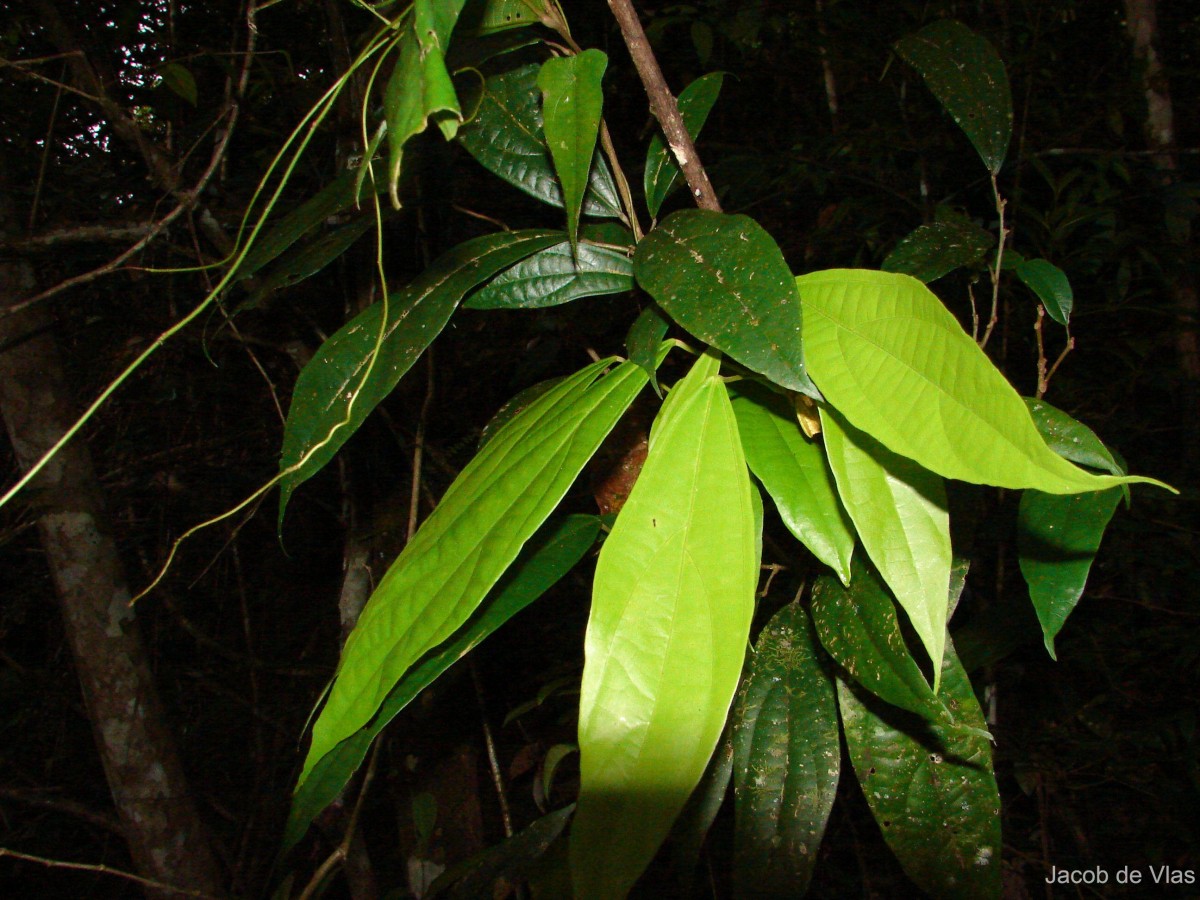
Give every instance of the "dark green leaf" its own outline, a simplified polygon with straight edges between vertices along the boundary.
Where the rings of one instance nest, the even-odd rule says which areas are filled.
[[[244,307],[252,308],[258,305],[263,299],[276,291],[292,286],[317,274],[347,251],[363,235],[374,227],[376,220],[373,215],[362,215],[348,223],[336,228],[307,244],[285,255],[271,270],[247,297]]]
[[[1037,429],[1049,447],[1057,454],[1075,463],[1108,472],[1114,475],[1125,475],[1126,470],[1090,428],[1045,401],[1032,398],[1023,398]]]
[[[178,63],[166,63],[158,69],[158,74],[162,77],[164,86],[195,108],[198,102],[198,91],[195,79],[189,69]]]
[[[1057,267],[1043,259],[1031,259],[1023,262],[1016,267],[1015,272],[1018,278],[1037,295],[1050,317],[1063,326],[1067,326],[1073,307],[1073,291],[1065,273]]]
[[[930,225],[923,225],[902,239],[884,261],[881,268],[885,271],[908,274],[927,284],[958,268],[973,265],[992,247],[995,241],[991,233],[969,222],[938,222]]]
[[[650,141],[644,173],[644,189],[647,206],[651,216],[657,216],[662,204],[676,184],[680,171],[661,134],[656,132]],[[686,129],[693,139],[697,138],[719,94],[725,73],[713,72],[702,76],[689,84],[680,94],[676,101]],[[708,38],[711,51],[711,31]]]
[[[540,3],[535,0],[482,0],[482,2],[469,3],[458,26],[477,35],[488,35],[512,29],[525,27],[539,23],[541,17],[539,11]]]
[[[630,359],[647,371],[656,394],[661,398],[662,393],[657,381],[657,369],[660,345],[669,327],[669,320],[661,308],[656,303],[652,303],[641,312],[629,330],[626,340],[627,351]]]

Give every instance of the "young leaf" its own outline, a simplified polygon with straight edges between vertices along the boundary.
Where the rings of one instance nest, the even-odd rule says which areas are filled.
[[[785,525],[819,560],[832,568],[844,584],[849,584],[851,559],[855,542],[853,526],[838,498],[835,484],[821,444],[805,437],[800,430],[786,398],[748,381],[738,383],[732,393],[733,405],[744,450],[749,466],[773,500]]]
[[[728,395],[718,376],[720,359],[709,351],[671,391],[651,433],[646,463],[599,556],[586,641],[579,724],[581,788],[570,851],[576,897],[623,897],[647,865],[703,773],[722,730],[742,667],[758,575],[750,484]]]
[[[818,644],[806,609],[794,602],[778,612],[760,634],[735,706],[733,738],[736,804],[734,878],[742,896],[802,896],[807,889],[837,789],[841,755],[836,692],[832,678],[823,669]]]
[[[961,267],[973,265],[993,246],[995,240],[991,233],[969,222],[949,221],[922,225],[901,240],[884,261],[882,271],[908,274],[925,283],[931,282]]]
[[[466,0],[414,0],[411,13],[400,37],[396,63],[385,90],[384,101],[389,157],[387,182],[394,208],[400,208],[398,188],[404,146],[412,136],[425,130],[429,119],[434,119],[447,140],[453,139],[463,118],[444,57],[455,25]]]
[[[627,334],[626,343],[629,359],[646,370],[656,394],[661,398],[662,393],[657,381],[657,370],[660,345],[668,329],[670,322],[661,308],[656,303],[650,303],[639,315]]]
[[[1035,491],[1024,491],[1019,508],[1018,552],[1020,568],[1029,588],[1032,601],[1043,631],[1045,645],[1050,656],[1055,659],[1054,639],[1082,595],[1090,569],[1104,532],[1121,498],[1121,490],[1114,488],[1104,491],[1065,496],[1051,495]]]
[[[494,174],[538,200],[557,207],[563,207],[563,194],[554,170],[543,133],[543,118],[537,82],[539,70],[538,65],[529,65],[488,78],[475,117],[461,128],[458,141],[482,165]],[[583,215],[618,219],[622,214],[613,175],[601,156],[595,155],[582,208]]]
[[[1038,296],[1050,317],[1063,326],[1067,326],[1073,307],[1073,291],[1065,273],[1057,267],[1043,259],[1033,259],[1024,261],[1015,268],[1016,276]]]
[[[329,338],[299,374],[285,428],[280,467],[286,474],[280,482],[280,524],[293,491],[328,462],[363,422],[370,411],[387,395],[444,326],[463,295],[511,263],[561,240],[561,232],[532,231],[495,233],[467,241],[440,257],[408,286],[389,297],[383,341],[368,378],[363,380],[383,324],[384,303],[375,303]]]
[[[1138,476],[1092,475],[1054,454],[1041,438],[1023,401],[949,312],[923,284],[908,275],[846,269],[817,272],[796,278],[804,306],[803,330],[806,360],[812,375],[831,406],[855,426],[896,452],[947,478],[1016,489],[1031,488],[1063,495],[1098,490],[1124,483],[1146,482],[1173,490],[1155,479]]]
[[[904,456],[900,457],[823,406],[821,415],[826,451],[842,502],[854,523],[862,545],[905,612],[925,648],[934,667],[934,692],[938,690],[937,675],[940,671],[946,633],[952,556],[947,499],[942,479]]]
[[[1011,92],[1004,64],[992,44],[957,21],[940,20],[896,42],[896,52],[921,73],[929,89],[963,130],[992,174],[998,173],[1004,161],[1011,136],[1013,118]]]
[[[885,839],[911,880],[930,896],[952,900],[975,900],[1000,897],[1001,850],[1000,803],[984,719],[965,671],[948,644],[942,676],[944,698],[953,711],[955,725],[934,725],[900,714],[839,679],[838,690],[844,732],[851,761],[865,797]]]
[[[600,373],[613,361],[601,360],[552,388],[507,423],[472,459],[382,578],[344,647],[337,675],[315,726],[302,780],[321,757],[368,722],[396,684],[423,655],[452,635],[468,618],[563,496],[582,468],[646,382],[645,373],[633,363],[624,363],[605,376]]]
[[[639,243],[634,260],[635,279],[681,326],[742,364],[782,386],[821,398],[806,372],[801,345],[801,305],[790,271],[775,241],[749,217],[702,210],[683,210],[673,213]]]
[[[603,102],[602,78],[607,65],[607,56],[597,49],[589,49],[577,55],[551,58],[543,64],[538,76],[538,85],[543,97],[543,129],[562,191],[571,246],[576,247],[580,211],[594,155]]]
[[[652,137],[648,150],[644,173],[644,190],[647,207],[652,217],[656,217],[663,203],[676,184],[680,171],[662,136],[657,131]],[[693,139],[697,138],[720,92],[724,76],[724,72],[712,72],[699,77],[682,90],[677,99],[679,110],[686,128]]]
[[[516,614],[540,597],[581,560],[599,536],[598,516],[572,515],[546,523],[527,543],[521,554],[479,609],[455,635],[414,667],[397,683],[371,722],[330,750],[308,770],[296,786],[283,839],[283,852],[297,844],[315,817],[337,797],[362,762],[373,740],[419,693]]]

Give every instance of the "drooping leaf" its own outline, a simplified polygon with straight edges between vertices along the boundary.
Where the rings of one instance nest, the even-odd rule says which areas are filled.
[[[966,673],[948,644],[942,676],[943,695],[953,712],[954,725],[932,725],[891,708],[840,680],[838,690],[844,732],[850,758],[862,790],[885,839],[910,879],[930,896],[952,900],[976,900],[1001,897],[1001,850],[1000,805],[985,722]]]
[[[297,250],[287,253],[261,282],[248,296],[244,307],[256,307],[266,297],[274,292],[297,284],[319,273],[343,254],[377,223],[373,215],[362,215],[344,225],[339,226]]]
[[[905,456],[900,456],[849,424],[830,409],[822,407],[821,415],[826,451],[843,504],[853,522],[866,552],[902,607],[925,648],[934,667],[936,691],[946,633],[952,556],[947,499],[942,479]]]
[[[729,399],[719,374],[719,359],[709,351],[671,391],[652,431],[646,463],[599,556],[587,635],[580,708],[581,789],[570,849],[576,897],[623,897],[647,865],[703,773],[722,730],[742,666],[758,574],[750,484]]]
[[[773,238],[749,217],[702,210],[683,210],[673,213],[639,243],[633,263],[636,280],[678,324],[742,364],[782,386],[817,398],[821,397],[808,376],[801,347],[801,305],[788,266]]]
[[[1033,488],[1050,493],[1076,493],[1107,488],[1121,483],[1144,482],[1167,487],[1153,478],[1089,474],[1056,454],[1042,440],[1023,401],[937,298],[919,281],[907,275],[861,270],[827,270],[797,277],[804,308],[803,329],[806,360],[813,377],[831,405],[852,424],[894,451],[945,477],[1015,489]]]
[[[947,720],[948,715],[942,701],[934,694],[908,649],[901,631],[895,606],[879,575],[868,562],[855,558],[849,587],[844,587],[832,576],[823,576],[814,584],[811,609],[816,631],[824,648],[849,675],[865,688],[888,703],[931,720]]]
[[[832,568],[843,583],[849,583],[851,558],[855,542],[853,526],[838,498],[836,487],[821,444],[803,436],[786,398],[747,381],[738,383],[733,392],[733,404],[745,454],[750,468],[772,498],[786,527],[821,561]]]
[[[1020,568],[1029,588],[1032,601],[1043,631],[1045,645],[1051,657],[1057,659],[1053,641],[1082,595],[1090,569],[1104,532],[1121,498],[1121,490],[1113,488],[1104,491],[1065,496],[1051,495],[1035,491],[1024,491],[1020,502],[1018,520],[1018,548]]]
[[[1073,308],[1073,292],[1067,276],[1062,270],[1042,258],[1022,261],[1015,269],[1015,273],[1020,280],[1035,293],[1052,319],[1066,327]]]
[[[613,361],[601,360],[552,388],[519,413],[490,440],[460,474],[378,584],[344,646],[341,661],[325,705],[315,724],[302,780],[316,761],[370,720],[396,684],[423,655],[450,637],[469,617],[559,501],[610,430],[646,383],[645,373],[633,363],[624,363],[605,376],[600,373]]]
[[[443,255],[411,283],[388,298],[386,316],[383,302],[375,303],[328,339],[298,376],[285,428],[280,467],[285,474],[281,481],[280,523],[293,490],[326,464],[406,372],[443,327],[463,296],[474,287],[523,257],[560,241],[562,232],[535,230],[492,234],[467,241]],[[370,362],[382,328],[383,336],[373,367]]]
[[[580,211],[594,157],[603,102],[602,78],[607,65],[607,57],[601,50],[589,49],[577,55],[552,58],[543,63],[538,76],[538,86],[542,93],[543,129],[562,191],[568,231],[572,248],[576,245]]]
[[[647,207],[652,217],[656,217],[664,201],[676,185],[680,170],[662,135],[656,132],[652,138],[648,150],[644,173],[644,190]],[[696,79],[681,91],[677,99],[678,106],[685,128],[693,140],[697,138],[720,92],[724,76],[724,72],[710,72]]]
[[[471,619],[450,639],[408,672],[397,684],[370,723],[326,753],[297,784],[284,834],[283,848],[285,852],[299,842],[315,817],[337,797],[362,762],[374,738],[423,690],[513,616],[539,598],[575,565],[594,544],[599,532],[599,519],[593,516],[572,515],[546,523],[527,543],[517,560]]]
[[[1092,430],[1069,415],[1043,400],[1031,398],[1023,398],[1040,434],[1050,448],[1059,455],[1078,464],[1105,471],[1115,475],[1125,475],[1126,470]]]
[[[734,877],[740,896],[798,897],[806,893],[839,781],[841,755],[836,692],[833,680],[822,667],[819,646],[806,610],[797,602],[780,609],[760,634],[735,706],[734,757],[736,807]]]
[[[447,140],[453,139],[463,118],[445,58],[451,35],[465,0],[415,0],[398,44],[396,63],[385,89],[384,104],[389,155],[387,183],[394,208],[400,208],[398,187],[404,147],[411,137],[425,130],[430,119],[434,120]]]
[[[657,380],[657,368],[660,345],[668,329],[670,322],[661,308],[656,303],[652,303],[641,312],[628,332],[626,343],[629,359],[641,366],[646,370],[651,380],[651,385],[661,399],[662,393]]]
[[[198,88],[194,77],[188,68],[179,63],[170,62],[163,65],[157,70],[162,79],[162,85],[194,107],[198,104]]]
[[[897,42],[895,48],[898,54],[921,73],[929,89],[962,129],[976,149],[990,172],[998,173],[1004,161],[1011,137],[1013,117],[1011,93],[1004,63],[991,43],[959,22],[947,19],[935,22]]]
[[[958,268],[973,265],[996,243],[992,234],[968,221],[946,221],[921,226],[902,239],[883,262],[883,271],[908,274],[925,283],[933,281]]]
[[[460,129],[458,141],[486,169],[531,196],[553,206],[563,207],[563,196],[544,137],[542,110],[537,83],[539,68],[535,63],[488,78],[475,117]],[[583,215],[620,219],[621,208],[612,174],[602,157],[595,155],[582,208]]]

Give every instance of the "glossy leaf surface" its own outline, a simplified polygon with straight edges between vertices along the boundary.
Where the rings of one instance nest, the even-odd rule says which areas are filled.
[[[757,641],[736,703],[734,735],[735,841],[734,876],[740,896],[801,897],[807,889],[834,800],[840,773],[841,751],[836,692],[833,680],[822,666],[819,646],[807,611],[797,602],[782,608],[764,628]]]
[[[921,73],[927,86],[968,137],[990,172],[998,173],[1005,159],[1012,132],[1013,117],[1011,92],[1004,64],[992,44],[959,22],[947,19],[935,22],[895,43],[896,52]]]
[[[673,213],[639,243],[634,260],[635,278],[669,315],[684,328],[747,367],[792,390],[820,397],[806,372],[801,346],[801,308],[796,286],[780,250],[769,234],[750,218],[702,210],[683,210]]]
[[[803,436],[787,398],[747,381],[737,384],[733,392],[733,404],[747,462],[774,502],[786,527],[822,562],[831,567],[844,584],[850,580],[850,562],[855,542],[853,525],[838,499],[837,490],[822,444]]]
[[[912,881],[931,896],[951,900],[978,900],[1001,896],[1001,850],[1000,803],[985,722],[968,679],[953,650],[948,646],[942,676],[943,694],[958,725],[930,725],[897,711],[841,681],[837,682],[844,732],[849,754],[864,795],[887,843]]]
[[[1075,493],[1102,489],[1127,482],[1163,483],[1140,476],[1091,475],[1054,453],[1041,438],[1022,399],[936,297],[916,279],[901,274],[845,269],[817,272],[797,278],[805,313],[803,323],[806,360],[816,384],[842,416],[892,450],[945,477],[1015,489],[1030,487],[1050,493]]]
[[[680,170],[662,135],[656,132],[652,138],[648,150],[644,173],[644,190],[647,207],[652,217],[657,216],[662,205],[677,183]],[[724,76],[723,72],[712,72],[697,78],[681,91],[677,99],[678,107],[686,129],[693,140],[697,138],[720,92]]]
[[[581,791],[571,841],[571,861],[576,897],[623,897],[649,862],[704,771],[723,728],[742,667],[758,575],[751,488],[728,395],[719,377],[719,360],[710,352],[672,389],[652,431],[646,463],[605,544],[598,561],[587,634],[580,708]]]
[[[910,275],[925,283],[931,282],[956,269],[976,264],[995,243],[994,237],[987,231],[969,222],[955,220],[922,225],[902,239],[884,261],[881,268],[885,271]]]
[[[526,256],[562,240],[561,231],[501,232],[466,241],[442,256],[406,287],[390,295],[386,311],[382,302],[370,306],[327,340],[301,372],[297,380],[285,428],[280,467],[282,473],[294,468],[281,479],[280,523],[293,490],[323,467],[402,377],[443,327],[464,295],[497,272]],[[383,335],[373,367],[370,363],[382,329]]]
[[[1014,270],[1018,278],[1037,295],[1050,317],[1063,326],[1067,326],[1073,307],[1073,291],[1065,273],[1057,267],[1042,258],[1022,261]]]
[[[1045,401],[1032,398],[1023,398],[1039,432],[1049,447],[1057,454],[1075,463],[1108,472],[1115,475],[1125,475],[1127,470],[1114,458],[1112,453],[1090,428]]]
[[[893,453],[869,436],[844,422],[836,413],[822,407],[821,415],[826,451],[842,502],[855,526],[865,551],[903,608],[927,652],[936,672],[940,670],[946,632],[952,556],[947,497],[942,479],[910,459]]]
[[[344,646],[338,672],[325,705],[315,724],[304,776],[322,756],[369,721],[396,684],[423,655],[450,637],[472,614],[527,541],[554,508],[610,430],[646,383],[645,372],[629,362],[602,376],[612,360],[601,360],[551,388],[503,426],[469,463],[382,578]]]

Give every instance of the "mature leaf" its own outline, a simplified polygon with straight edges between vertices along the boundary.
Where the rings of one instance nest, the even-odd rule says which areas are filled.
[[[470,620],[446,642],[412,668],[396,685],[370,723],[326,753],[296,785],[282,846],[285,851],[299,842],[314,818],[335,799],[361,764],[373,740],[412,699],[513,616],[535,601],[576,565],[594,544],[599,532],[599,520],[596,516],[572,515],[546,523],[527,543],[516,561]]]
[[[733,739],[736,800],[734,878],[742,896],[794,897],[803,895],[807,889],[837,789],[841,753],[835,684],[823,668],[819,648],[807,611],[797,602],[780,609],[760,634],[736,703]]]
[[[657,369],[660,345],[668,329],[670,322],[661,308],[656,303],[650,303],[639,315],[627,334],[626,345],[629,358],[647,371],[656,394],[661,398],[662,393],[657,381]]]
[[[468,6],[459,27],[467,26],[475,35],[489,35],[512,29],[538,24],[541,19],[538,0],[484,0]]]
[[[893,453],[868,435],[852,427],[829,408],[820,409],[826,452],[842,501],[855,526],[864,549],[907,614],[934,667],[936,693],[946,632],[952,558],[948,508],[943,479],[909,459]]]
[[[652,217],[657,216],[664,201],[676,185],[680,170],[662,135],[656,132],[650,141],[644,172],[644,190],[647,207]],[[697,78],[681,91],[677,99],[678,107],[686,129],[693,139],[698,136],[720,92],[724,76],[724,72],[712,72]]]
[[[482,165],[494,174],[538,200],[557,207],[563,207],[562,189],[556,176],[543,132],[543,115],[537,83],[539,67],[535,63],[487,78],[476,116],[459,131],[459,142]],[[583,215],[620,219],[622,213],[613,177],[606,163],[598,154],[594,159],[582,208]]]
[[[689,888],[694,884],[705,840],[723,804],[732,778],[733,750],[731,737],[732,717],[730,717],[701,779],[682,810],[670,833],[671,864],[682,896],[693,896]]]
[[[369,721],[395,685],[423,655],[451,636],[472,614],[527,541],[561,499],[588,460],[646,382],[645,373],[633,363],[624,363],[605,376],[600,375],[612,360],[601,360],[549,390],[504,426],[469,463],[383,577],[344,646],[338,672],[321,715],[316,722],[302,780],[322,756]]]
[[[803,436],[786,398],[747,381],[736,384],[733,393],[733,403],[744,451],[750,468],[772,498],[786,527],[821,561],[832,568],[844,584],[849,583],[851,558],[855,542],[853,526],[838,498],[835,484],[821,444]]]
[[[607,56],[598,49],[589,49],[577,55],[551,58],[543,64],[538,76],[538,85],[543,97],[543,129],[562,191],[571,246],[576,247],[580,212],[594,156],[603,102],[602,78],[607,65]]]
[[[1103,491],[1066,496],[1050,495],[1035,491],[1024,491],[1019,507],[1018,538],[1019,565],[1029,587],[1031,598],[1043,631],[1045,645],[1051,657],[1057,659],[1053,641],[1082,595],[1090,569],[1104,532],[1121,498],[1121,490],[1114,488]]]
[[[293,490],[326,464],[357,429],[373,408],[386,396],[444,326],[463,295],[511,263],[561,240],[561,232],[533,230],[496,233],[467,241],[441,256],[408,286],[389,297],[386,312],[382,302],[372,305],[328,339],[298,376],[285,428],[281,460],[280,524]],[[378,341],[380,350],[370,365]]]
[[[1066,413],[1041,399],[1023,398],[1026,405],[1040,434],[1050,448],[1059,455],[1077,464],[1106,471],[1115,475],[1125,475],[1126,470],[1092,430]]]
[[[722,730],[742,667],[758,575],[750,484],[729,399],[719,375],[719,358],[709,351],[671,391],[651,433],[646,463],[599,556],[587,635],[580,707],[581,791],[571,841],[571,861],[577,897],[624,896],[655,853],[702,774]]]
[[[271,293],[297,284],[317,274],[347,251],[356,241],[375,226],[376,220],[373,215],[362,215],[332,230],[302,247],[286,254],[262,281],[249,295],[244,306],[255,307]]]
[[[1011,137],[1013,117],[1010,87],[1003,62],[992,44],[956,20],[940,20],[896,42],[896,52],[921,73],[929,89],[967,135],[991,173],[998,173],[1004,161]]]
[[[943,695],[953,711],[955,725],[933,725],[900,713],[839,680],[838,689],[843,727],[850,758],[867,802],[888,844],[911,880],[931,896],[948,900],[976,900],[1000,897],[1001,844],[1000,805],[985,722],[966,674],[949,644],[943,668]]]
[[[742,364],[782,386],[819,398],[819,394],[808,376],[801,347],[801,305],[789,268],[773,238],[749,217],[702,210],[683,210],[673,213],[639,243],[634,260],[635,277],[678,324]]]
[[[927,284],[956,269],[977,263],[995,242],[992,234],[968,221],[945,221],[921,226],[903,238],[882,263],[883,271],[908,274]]]
[[[941,700],[934,694],[908,649],[902,633],[894,603],[876,570],[866,561],[855,558],[849,588],[844,587],[830,576],[823,576],[817,580],[812,593],[812,613],[816,631],[825,649],[848,674],[866,689],[888,703],[931,720],[948,720],[948,714]]]
[[[178,63],[171,62],[163,65],[156,70],[162,79],[162,85],[194,107],[198,104],[198,90],[194,76],[188,68]]]
[[[854,425],[896,452],[945,477],[1009,488],[1033,488],[1050,493],[1074,493],[1097,490],[1128,482],[1145,482],[1167,487],[1154,479],[1138,476],[1121,477],[1089,474],[1056,455],[1041,438],[1023,401],[937,298],[922,283],[907,275],[846,269],[817,272],[796,278],[804,305],[803,331],[807,365],[830,405]]]
[[[1016,276],[1038,296],[1050,317],[1063,326],[1067,326],[1073,307],[1073,292],[1067,276],[1062,270],[1042,258],[1022,261],[1015,269]]]
[[[415,0],[399,41],[396,64],[385,88],[384,107],[389,148],[388,184],[393,206],[400,208],[398,188],[404,146],[413,135],[423,132],[432,117],[447,140],[453,139],[463,118],[445,58],[451,35],[465,0]]]

